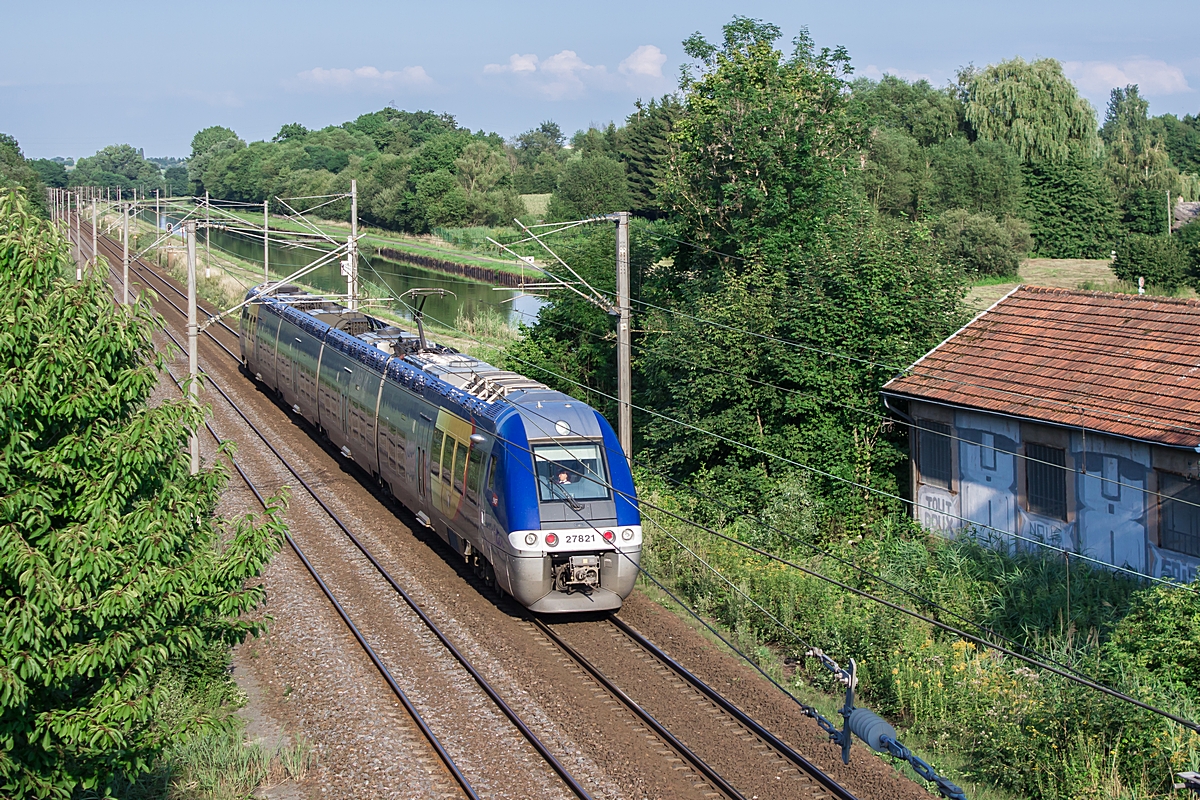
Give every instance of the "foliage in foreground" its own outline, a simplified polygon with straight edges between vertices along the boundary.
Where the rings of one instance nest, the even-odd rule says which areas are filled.
[[[1046,799],[1151,797],[1169,794],[1174,772],[1200,767],[1200,736],[1167,720],[982,647],[689,526],[644,506],[647,540],[642,563],[655,577],[668,580],[693,608],[733,631],[738,641],[782,681],[779,662],[795,663],[792,687],[839,691],[827,672],[804,654],[808,644],[822,648],[842,664],[854,656],[860,667],[860,703],[899,721],[902,739],[917,746],[935,765],[964,764],[951,778],[995,785],[1020,796]],[[762,518],[776,530],[746,516],[737,519],[642,475],[643,498],[687,517],[713,519],[722,532],[830,577],[970,631],[977,622],[1137,698],[1193,720],[1200,714],[1200,639],[1200,595],[1185,589],[1148,586],[1073,563],[1068,600],[1062,562],[1033,555],[1010,557],[967,539],[955,542],[928,535],[903,518],[882,519],[865,538],[845,539],[821,524],[803,484],[784,484]],[[803,639],[783,631],[739,594],[743,592]],[[905,594],[901,589],[935,602],[941,610]],[[899,590],[866,573],[884,577]]]
[[[0,792],[33,797],[68,797],[83,789],[103,794],[116,778],[146,772],[165,747],[182,739],[184,724],[166,725],[154,718],[170,692],[164,669],[193,661],[205,648],[234,644],[261,626],[240,616],[260,604],[264,593],[255,580],[280,543],[279,500],[261,521],[217,519],[213,511],[227,475],[218,464],[190,477],[185,445],[189,430],[203,425],[203,410],[179,399],[147,404],[163,364],[153,351],[152,331],[157,323],[147,301],[119,309],[99,276],[77,284],[61,277],[69,262],[68,245],[54,229],[34,218],[20,193],[0,195],[0,517],[0,590],[6,619],[0,642]]]

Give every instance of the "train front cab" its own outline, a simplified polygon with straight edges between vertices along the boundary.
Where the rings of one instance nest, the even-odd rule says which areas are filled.
[[[539,407],[501,419],[496,447],[496,473],[487,478],[499,535],[493,561],[499,584],[519,602],[534,612],[559,613],[618,610],[635,585],[640,559],[642,533],[631,472],[610,425],[589,406],[568,399],[564,402],[543,402]]]

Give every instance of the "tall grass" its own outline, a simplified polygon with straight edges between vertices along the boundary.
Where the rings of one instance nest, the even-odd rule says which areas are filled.
[[[843,664],[853,656],[860,666],[860,703],[887,715],[953,778],[1035,798],[1114,798],[1167,796],[1174,772],[1200,767],[1200,736],[1162,718],[949,634],[931,624],[873,602],[643,507],[647,540],[642,561],[651,573],[670,582],[697,611],[732,631],[738,643],[778,676],[794,663],[788,682],[795,691],[825,690],[835,697],[839,689],[832,676],[804,653],[809,644],[820,647]],[[883,519],[869,536],[856,540],[832,539],[806,510],[802,492],[784,490],[776,507],[764,511],[783,534],[743,520],[724,524],[725,533],[833,578],[970,631],[976,622],[1130,695],[1192,720],[1200,713],[1200,687],[1179,678],[1190,668],[1148,668],[1147,651],[1165,648],[1142,633],[1156,624],[1155,614],[1200,619],[1200,599],[1180,589],[1155,589],[1113,573],[1072,564],[1069,612],[1063,561],[1034,554],[1004,555],[970,540],[949,541],[923,533],[904,518]],[[693,518],[712,511],[643,479],[647,500]],[[936,609],[854,568],[859,567],[938,605]],[[783,623],[781,630],[729,585],[733,584]],[[818,544],[848,564],[816,553],[803,543]],[[1144,603],[1167,592],[1171,603]],[[1187,652],[1163,660],[1187,661]],[[699,557],[713,566],[720,576],[699,563]]]

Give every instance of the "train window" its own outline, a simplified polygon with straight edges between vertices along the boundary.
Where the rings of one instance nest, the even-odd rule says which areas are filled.
[[[473,495],[479,491],[479,485],[482,469],[483,454],[478,448],[470,448],[468,460],[467,485],[468,492]]]
[[[461,442],[456,442],[455,446],[452,476],[452,483],[455,490],[461,494],[464,490],[463,481],[466,470],[466,449]]]
[[[441,454],[443,444],[444,432],[440,430],[435,429],[430,450],[430,471],[433,476],[437,476],[440,474]]]
[[[533,450],[541,501],[549,501],[606,499],[609,495],[604,462],[599,445],[583,444],[534,446]]]
[[[493,458],[488,465],[487,489],[494,494],[496,479],[497,459]]]

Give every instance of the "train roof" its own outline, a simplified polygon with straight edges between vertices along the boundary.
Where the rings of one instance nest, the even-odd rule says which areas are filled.
[[[507,404],[518,407],[582,403],[522,374],[500,368],[447,346],[427,340],[423,349],[418,335],[377,317],[350,309],[325,297],[307,292],[296,286],[284,284],[261,298],[262,302],[282,307],[280,314],[345,354],[416,389],[427,385],[450,400],[495,421]],[[248,298],[262,291],[261,286],[250,289]]]

